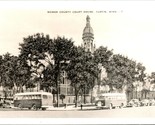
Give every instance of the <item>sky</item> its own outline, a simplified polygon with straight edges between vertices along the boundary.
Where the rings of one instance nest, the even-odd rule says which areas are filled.
[[[19,55],[19,43],[23,43],[23,38],[39,33],[49,34],[52,39],[58,36],[64,36],[69,39],[72,38],[76,46],[77,45],[81,45],[82,41],[82,36],[83,30],[86,25],[86,16],[89,15],[90,19],[90,24],[94,31],[94,42],[96,45],[96,47],[102,46],[107,47],[111,50],[112,49],[115,54],[121,54],[127,56],[131,59],[141,63],[146,67],[147,74],[155,71],[155,45],[155,15],[154,17],[155,9],[155,2],[153,1],[114,1],[62,1],[37,1],[39,2],[33,1],[34,2],[26,1],[0,1],[0,55],[4,55],[7,51],[13,55]]]

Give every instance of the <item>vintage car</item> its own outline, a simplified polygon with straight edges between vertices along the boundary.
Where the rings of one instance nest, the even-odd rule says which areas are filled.
[[[155,106],[155,100],[154,99],[150,99],[149,102],[149,106]]]
[[[141,106],[149,106],[149,100],[148,99],[145,99],[141,100]]]
[[[140,102],[138,99],[132,99],[127,103],[127,107],[136,107],[140,106],[141,103]]]

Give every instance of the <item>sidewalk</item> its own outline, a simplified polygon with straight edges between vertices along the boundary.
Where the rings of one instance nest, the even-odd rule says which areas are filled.
[[[83,110],[94,110],[97,108],[94,106],[84,106],[83,105],[82,110],[80,109],[82,108],[80,107],[75,107],[74,105],[72,106],[67,106],[66,108],[64,107],[52,107],[47,109],[47,110],[52,111],[80,111],[81,110],[82,111]]]

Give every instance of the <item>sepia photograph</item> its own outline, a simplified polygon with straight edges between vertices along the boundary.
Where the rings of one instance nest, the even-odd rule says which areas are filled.
[[[155,41],[155,1],[136,1],[30,1],[0,1],[0,117],[1,123],[16,124],[30,124],[34,123],[39,124],[113,124],[120,124],[125,123],[130,124],[145,123],[155,123]]]

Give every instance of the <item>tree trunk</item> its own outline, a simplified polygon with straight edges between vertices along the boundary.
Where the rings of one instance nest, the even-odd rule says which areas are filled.
[[[53,103],[55,103],[55,94],[53,94]]]
[[[93,97],[92,95],[93,91],[93,87],[91,90],[91,103],[93,103]]]
[[[58,81],[56,84],[57,92],[56,96],[57,94],[56,98],[57,96],[57,107],[59,107],[59,92]]]
[[[59,107],[59,81],[58,83],[59,79],[59,73],[60,71],[59,66],[60,64],[59,61],[57,67],[58,71],[56,75],[56,82],[57,94],[57,107]]]
[[[78,101],[78,92],[76,88],[75,89],[75,107],[77,107]]]
[[[147,97],[147,91],[145,91],[145,100]]]
[[[137,85],[136,87],[136,99],[137,97]]]
[[[86,104],[86,87],[84,85],[84,104]]]
[[[75,107],[77,107],[77,106],[78,94],[75,94]]]

